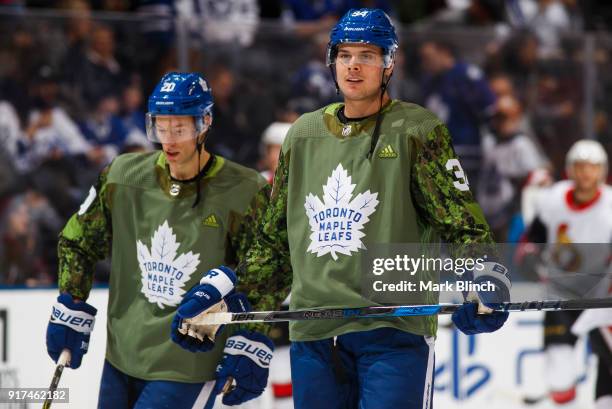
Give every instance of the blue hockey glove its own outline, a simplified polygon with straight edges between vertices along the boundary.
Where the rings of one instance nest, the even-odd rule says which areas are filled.
[[[261,333],[242,330],[237,332],[227,340],[224,351],[224,356],[216,371],[216,381],[213,393],[217,394],[225,391],[227,383],[235,382],[233,389],[223,395],[222,401],[224,405],[238,405],[255,398],[262,394],[268,382],[269,367],[273,356],[274,345],[270,339]]]
[[[483,288],[467,299],[471,300],[476,300],[488,307],[493,309],[497,308],[499,304],[510,301],[510,296],[511,282],[509,278],[509,270],[501,264],[496,262],[484,262],[481,269],[475,268],[472,272],[472,282]]]
[[[498,307],[501,303],[510,301],[510,292],[511,284],[508,269],[501,264],[496,262],[483,262],[483,268],[475,268],[471,273],[471,282],[483,288],[478,291],[473,291],[464,295],[468,301],[477,301],[464,304],[456,311],[452,314],[452,320],[458,329],[467,335],[471,335],[481,333],[493,332],[501,328],[509,316],[509,312],[497,312],[492,310]]]
[[[205,352],[213,348],[214,344],[211,340],[204,337],[197,338],[195,333],[189,334],[186,326],[183,320],[187,318],[191,318],[205,311],[213,309],[219,311],[221,300],[233,291],[237,280],[236,275],[233,270],[225,266],[219,266],[221,267],[210,270],[204,275],[199,284],[190,289],[188,293],[184,296],[173,319],[171,327],[171,339],[183,348],[193,352]]]
[[[61,294],[58,298],[56,303],[52,308],[52,312],[46,334],[46,341],[48,354],[56,363],[63,349],[69,349],[71,353],[71,357],[69,366],[73,369],[80,367],[82,361],[83,355],[87,352],[91,333],[95,322],[96,308],[84,302],[74,302],[70,294]]]
[[[184,349],[194,352],[205,352],[210,350],[215,346],[214,341],[225,325],[190,326],[186,323],[177,313],[173,319],[171,327],[171,336],[172,340]],[[235,293],[226,297],[214,306],[206,310],[213,312],[246,312],[250,311],[251,307],[246,296],[242,293]]]
[[[464,304],[452,314],[452,321],[460,331],[468,335],[493,332],[501,328],[508,318],[509,314],[508,312],[501,312],[495,311],[490,313],[478,314],[478,303],[471,302]]]
[[[237,279],[235,272],[231,269],[225,266],[221,266],[207,272],[200,281],[199,285],[194,286],[183,298],[177,311],[177,315],[181,318],[191,318],[203,312],[218,303],[234,289]]]

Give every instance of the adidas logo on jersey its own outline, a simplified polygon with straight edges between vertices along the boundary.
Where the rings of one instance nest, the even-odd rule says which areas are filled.
[[[217,228],[219,227],[216,217],[214,214],[211,214],[205,218],[203,222],[204,227],[205,226]]]
[[[388,144],[388,145],[381,149],[378,154],[378,157],[383,159],[388,158],[396,158],[399,156],[398,155],[394,150],[391,145]]]

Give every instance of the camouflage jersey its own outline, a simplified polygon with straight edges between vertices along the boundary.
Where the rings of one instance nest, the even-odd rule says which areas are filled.
[[[86,301],[92,285],[92,278],[95,262],[111,255],[111,269],[109,289],[106,359],[124,373],[144,380],[167,380],[194,383],[214,379],[214,370],[221,356],[225,338],[219,339],[212,352],[194,354],[182,349],[170,340],[171,321],[184,294],[199,281],[204,272],[221,264],[235,265],[253,241],[253,219],[258,218],[268,202],[269,189],[265,181],[256,172],[216,156],[200,182],[201,198],[196,207],[192,208],[196,192],[195,182],[179,182],[171,178],[165,155],[159,152],[120,155],[102,172],[96,186],[91,188],[89,195],[78,212],[72,216],[60,235],[59,248],[59,288]]]
[[[291,128],[283,145],[273,187],[270,206],[264,215],[260,238],[248,252],[246,262],[240,265],[241,275],[268,285],[250,285],[262,304],[255,307],[259,310],[272,308],[291,286],[291,309],[357,307],[376,304],[361,296],[361,257],[370,244],[435,242],[441,239],[449,243],[492,243],[492,238],[482,213],[469,190],[468,183],[453,149],[447,128],[429,111],[417,105],[393,100],[384,109],[379,141],[369,158],[372,133],[377,115],[354,121],[341,121],[338,112],[343,104],[337,103],[300,117]],[[327,320],[294,322],[290,324],[290,339],[298,341],[320,340],[350,332],[392,327],[422,335],[435,335],[438,319],[434,316],[383,319]]]

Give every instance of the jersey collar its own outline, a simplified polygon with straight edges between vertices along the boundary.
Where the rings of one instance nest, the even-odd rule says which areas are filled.
[[[344,103],[333,103],[324,108],[323,107],[324,122],[328,130],[335,136],[340,139],[342,139],[359,136],[363,133],[371,134],[372,129],[375,125],[376,121],[376,114],[371,115],[363,118],[348,118],[339,115],[339,111],[344,107]],[[397,104],[397,100],[390,100],[383,108],[382,113],[385,113],[391,110]],[[346,118],[346,122],[342,120]]]
[[[156,164],[156,172],[159,185],[167,196],[174,198],[182,198],[191,196],[196,193],[196,187],[192,180],[188,181],[183,181],[175,180],[171,177],[168,163],[164,152],[162,151],[159,155]],[[225,159],[221,156],[215,155],[212,163],[207,171],[201,178],[201,188],[217,175],[223,167],[225,163]]]
[[[574,193],[575,189],[572,187],[566,192],[565,199],[566,203],[570,210],[577,211],[583,211],[593,206],[598,200],[601,196],[602,192],[600,188],[592,199],[586,202],[582,203],[577,203],[574,198]]]

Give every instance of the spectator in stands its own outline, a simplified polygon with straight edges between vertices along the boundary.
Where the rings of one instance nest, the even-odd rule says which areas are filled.
[[[86,141],[75,123],[68,114],[58,103],[59,84],[57,76],[49,66],[42,66],[38,72],[38,77],[33,84],[33,101],[32,108],[29,113],[26,129],[19,142],[20,157],[18,163],[21,171],[26,172],[33,171],[48,159],[57,160],[66,156],[86,154],[90,147]]]
[[[62,73],[66,82],[70,83],[75,83],[78,72],[74,67],[79,67],[85,58],[88,38],[92,29],[91,9],[89,4],[84,0],[66,0],[60,3],[60,8],[70,10],[71,14],[67,19],[65,33],[65,43],[66,51],[62,67]]]
[[[416,22],[419,27],[435,29],[439,28],[475,26],[491,26],[506,21],[504,6],[504,0],[471,0],[466,2],[445,2],[444,6],[440,6],[434,9],[435,13],[429,18]],[[427,6],[432,8],[432,5]]]
[[[521,190],[531,172],[547,166],[547,160],[543,157],[534,143],[521,129],[523,121],[523,111],[519,101],[513,96],[508,95],[498,98],[496,105],[496,112],[491,121],[491,128],[492,134],[483,140],[483,168],[479,178],[480,184],[477,190],[477,198],[493,231],[496,238],[501,241],[506,241],[508,237],[508,229],[512,220],[520,210],[520,196]]]
[[[326,0],[322,1],[310,0],[284,0],[285,6],[285,11],[283,14],[284,21],[294,27],[297,34],[302,37],[310,37],[319,33],[328,33],[331,28],[341,16],[345,14],[351,8],[379,8],[390,14],[392,9],[389,0]]]
[[[555,179],[564,178],[565,160],[566,154],[573,143],[578,139],[582,132],[579,115],[582,97],[581,88],[582,84],[576,81],[576,74],[558,61],[545,61],[540,63],[537,72],[537,82],[534,88],[535,92],[534,104],[532,108],[532,117],[534,130],[540,144],[547,148],[547,153],[551,160],[555,172]]]
[[[344,7],[338,2],[327,0],[323,1],[301,0],[285,0],[285,4],[286,8],[283,16],[285,21],[295,28],[295,32],[302,37],[310,37],[319,33],[328,32],[338,19],[338,18],[344,14]]]
[[[139,86],[133,85],[129,85],[123,90],[121,104],[121,115],[125,127],[130,131],[136,129],[140,130],[145,135],[145,114],[142,108],[143,100],[142,90]]]
[[[486,124],[495,111],[495,97],[490,88],[482,71],[477,66],[461,62],[455,54],[454,48],[450,44],[439,41],[428,40],[421,45],[420,50],[421,61],[424,75],[422,86],[423,104],[440,118],[447,126],[453,139],[453,144],[457,153],[468,176],[472,189],[476,188],[478,172],[481,164],[481,139],[480,130],[482,126]]]
[[[118,95],[122,91],[124,79],[122,75],[121,67],[115,56],[115,49],[114,34],[110,27],[102,25],[95,25],[89,38],[88,44],[83,61],[78,65],[71,68],[76,71],[74,87],[83,104],[87,109],[95,109],[95,104],[90,103],[93,101],[99,101],[101,97],[110,93]]]
[[[49,272],[52,271],[54,260],[46,258],[49,247],[53,250],[55,245],[49,246],[49,241],[53,240],[62,223],[58,215],[45,198],[34,190],[27,190],[26,192],[14,197],[6,210],[0,226],[0,239],[2,243],[0,254],[0,272],[4,272],[4,277],[0,277],[0,284],[24,284],[30,286],[51,284],[53,280]]]
[[[259,11],[258,0],[247,0],[218,2],[218,0],[201,0],[193,3],[195,8],[188,14],[198,18],[190,19],[197,31],[201,32],[205,42],[212,43],[234,43],[244,47],[252,44],[259,22]]]
[[[0,91],[5,99],[11,102],[17,111],[19,116],[23,118],[28,109],[28,99],[23,91],[28,89],[31,77],[34,76],[37,68],[41,63],[41,50],[37,48],[36,39],[31,29],[30,31],[23,22],[19,22],[2,20],[0,24],[0,46],[4,46],[0,53]]]
[[[249,118],[242,104],[245,98],[236,94],[236,84],[237,80],[233,71],[223,64],[218,64],[209,70],[210,74],[210,84],[215,96],[215,102],[213,110],[214,125],[211,129],[211,134],[207,141],[207,147],[215,153],[242,164],[255,165],[257,158],[257,151],[259,135],[254,136],[252,122],[255,118]]]
[[[512,97],[517,99],[523,109],[523,113],[521,123],[519,127],[520,131],[530,137],[533,143],[537,146],[539,151],[542,152],[542,148],[535,135],[526,107],[526,101],[523,97],[525,95],[519,95],[511,77],[507,74],[503,72],[499,72],[490,76],[489,83],[492,91],[495,95],[497,99],[508,96]]]
[[[109,94],[100,97],[95,108],[80,125],[81,131],[88,142],[91,146],[88,156],[90,162],[96,167],[93,170],[96,174],[114,158],[123,148],[128,135],[128,131],[119,115],[120,104],[119,99],[116,95]]]
[[[291,76],[291,93],[288,105],[289,109],[299,115],[312,111],[335,101],[340,101],[340,97],[335,91],[335,83],[332,77],[329,69],[325,64],[325,55],[327,47],[328,35],[316,35],[312,43],[310,54],[311,56],[310,60],[304,63],[299,70]]]
[[[17,145],[21,131],[19,118],[14,108],[10,102],[4,100],[0,100],[0,202],[2,202],[3,198],[12,192],[17,182],[16,180],[15,161],[17,150]],[[2,207],[0,203],[0,212]]]
[[[559,56],[562,35],[580,26],[580,16],[575,12],[573,17],[569,12],[567,6],[568,1],[554,0],[534,0],[528,1],[517,2],[509,9],[514,11],[510,15],[510,20],[513,25],[527,28],[533,32],[538,39],[540,46],[538,51],[541,58],[547,58]]]
[[[526,100],[526,93],[532,85],[534,80],[534,76],[537,68],[539,43],[536,36],[532,32],[525,30],[516,30],[503,44],[490,48],[485,67],[488,73],[503,72],[509,75],[519,91],[521,100]]]
[[[490,76],[489,83],[492,92],[495,94],[496,98],[500,98],[506,96],[515,96],[515,89],[513,85],[512,80],[508,74],[502,73],[497,73]]]
[[[121,105],[121,118],[123,125],[128,133],[123,147],[122,152],[131,151],[149,150],[153,147],[146,137],[145,122],[145,114],[142,108],[142,92],[140,87],[136,85],[130,85],[123,90]]]
[[[38,77],[33,84],[34,92],[34,104],[28,116],[27,126],[18,143],[18,156],[17,161],[18,169],[32,179],[37,189],[47,197],[60,214],[67,216],[72,213],[80,198],[80,191],[73,191],[78,184],[78,178],[82,173],[75,170],[79,167],[87,166],[86,158],[91,148],[90,144],[85,140],[78,127],[64,109],[60,107],[57,100],[58,90],[57,77],[48,66],[43,66],[39,71]]]
[[[17,112],[14,107],[9,101],[0,99],[0,149],[8,154],[12,158],[16,155],[17,149],[17,145],[21,132],[20,121]]]

